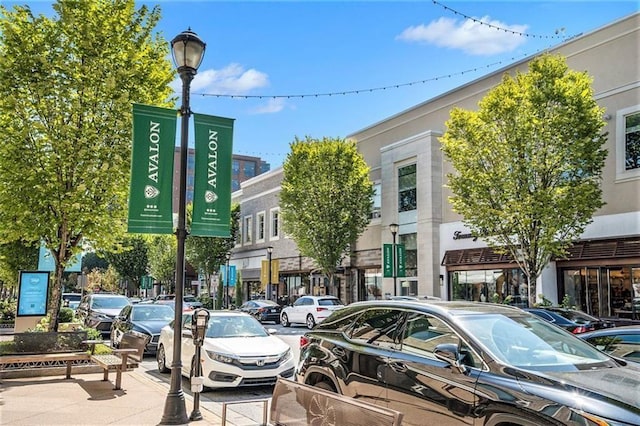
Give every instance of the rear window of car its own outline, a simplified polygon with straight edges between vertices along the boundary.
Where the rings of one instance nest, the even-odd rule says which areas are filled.
[[[329,298],[325,299],[319,299],[318,301],[318,305],[323,306],[335,306],[342,305],[342,303],[339,299],[333,298]]]

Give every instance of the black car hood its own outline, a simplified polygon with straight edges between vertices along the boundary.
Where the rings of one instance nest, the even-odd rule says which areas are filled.
[[[523,389],[527,392],[539,395],[588,412],[637,424],[640,420],[640,367],[630,365],[622,368],[600,368],[569,372],[546,371],[542,372],[516,374]],[[620,408],[623,410],[611,409],[614,407]]]

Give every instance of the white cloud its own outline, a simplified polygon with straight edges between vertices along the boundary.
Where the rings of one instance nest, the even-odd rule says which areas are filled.
[[[267,114],[279,112],[285,108],[286,103],[284,98],[270,98],[266,103],[258,107],[254,108],[251,112],[255,114]]]
[[[246,70],[239,64],[233,63],[220,70],[210,69],[198,72],[191,84],[191,90],[195,92],[213,94],[236,95],[243,95],[249,93],[255,89],[265,87],[269,85],[269,79],[267,74],[253,69]],[[182,86],[181,80],[178,78],[171,83],[171,87],[179,94]]]
[[[470,19],[460,22],[450,18],[441,18],[426,25],[411,26],[405,29],[396,39],[405,41],[432,44],[437,46],[463,50],[466,53],[473,55],[490,55],[512,51],[527,41],[525,36],[521,36],[512,32],[523,33],[529,28],[525,25],[509,25],[485,16],[475,21]],[[493,28],[476,21],[480,21],[502,29]]]

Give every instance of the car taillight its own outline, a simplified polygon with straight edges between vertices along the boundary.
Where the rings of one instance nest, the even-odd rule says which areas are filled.
[[[303,335],[301,336],[300,337],[300,348],[302,348],[309,344],[310,343],[310,339],[307,336]]]
[[[328,310],[328,308],[322,307],[316,307],[316,311],[319,312]]]
[[[579,334],[594,330],[596,329],[592,326],[578,326],[571,332],[574,334]]]
[[[266,311],[266,308],[260,308],[259,307],[258,312],[262,313]]]

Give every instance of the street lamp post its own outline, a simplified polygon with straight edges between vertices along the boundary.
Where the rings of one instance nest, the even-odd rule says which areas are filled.
[[[272,263],[271,265],[273,248],[274,247],[270,246],[268,248],[267,246],[268,266],[268,281],[267,290],[268,296],[267,294],[267,299],[272,300],[272,289],[271,285]]]
[[[173,58],[182,82],[181,131],[181,139],[180,152],[178,221],[176,230],[177,244],[175,299],[175,311],[174,322],[176,329],[181,324],[183,305],[185,262],[185,242],[187,234],[185,221],[186,211],[186,187],[189,119],[191,113],[189,103],[190,84],[196,74],[203,58],[206,45],[195,33],[188,29],[175,37],[171,42]],[[182,336],[180,332],[175,332],[173,342],[173,360],[171,366],[171,375],[170,388],[165,403],[164,411],[160,424],[165,425],[187,424],[188,420],[182,388],[182,373],[181,350]]]
[[[389,225],[389,227],[392,234],[392,261],[393,265],[392,266],[393,286],[394,296],[397,296],[397,257],[396,240],[396,236],[399,228],[399,224],[393,223]]]

